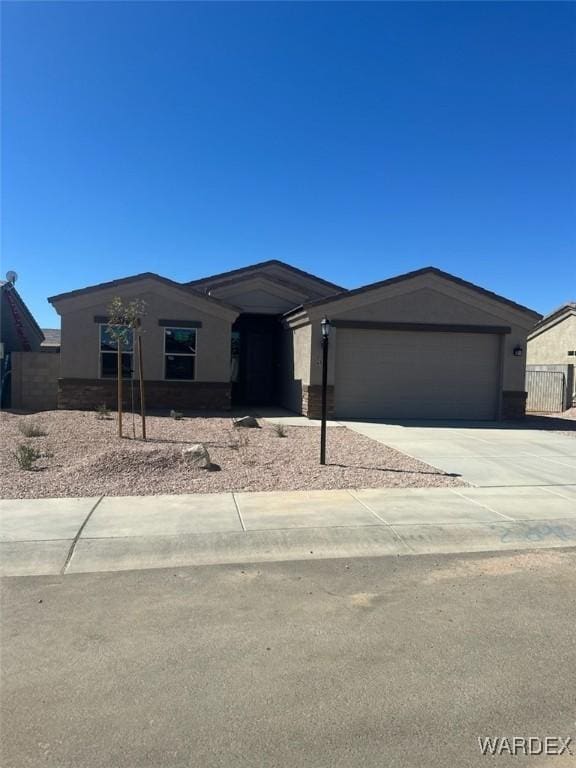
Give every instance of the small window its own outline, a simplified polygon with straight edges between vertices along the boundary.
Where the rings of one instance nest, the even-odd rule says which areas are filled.
[[[114,332],[106,325],[100,325],[100,374],[102,378],[117,378],[117,353],[119,341]],[[122,326],[118,326],[118,331],[122,332],[123,336],[120,340],[122,355],[122,374],[123,378],[132,378],[133,357],[132,353],[133,349],[133,334],[132,330]]]
[[[195,379],[195,363],[197,334],[196,329],[184,328],[165,328],[165,379],[174,380],[191,380]]]
[[[568,356],[576,356],[576,350],[569,350],[568,352]]]

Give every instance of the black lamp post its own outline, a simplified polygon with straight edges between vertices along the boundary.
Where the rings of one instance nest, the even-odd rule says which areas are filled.
[[[331,323],[325,315],[321,321],[322,343],[322,383],[321,426],[321,436],[320,459],[321,466],[326,464],[326,432],[327,410],[327,373],[328,351],[329,338]]]

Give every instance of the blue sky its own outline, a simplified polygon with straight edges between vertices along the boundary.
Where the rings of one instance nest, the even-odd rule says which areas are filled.
[[[3,124],[3,197],[2,270],[14,269],[21,275],[17,287],[42,326],[58,326],[58,317],[45,300],[50,295],[148,269],[182,281],[271,258],[279,258],[350,288],[432,264],[545,313],[576,295],[576,4],[552,2],[340,3],[266,3],[10,2],[2,6]]]

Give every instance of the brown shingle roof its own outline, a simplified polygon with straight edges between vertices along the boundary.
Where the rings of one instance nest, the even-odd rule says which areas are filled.
[[[42,347],[51,346],[60,346],[61,342],[61,329],[41,329],[44,336],[44,340],[41,345]]]

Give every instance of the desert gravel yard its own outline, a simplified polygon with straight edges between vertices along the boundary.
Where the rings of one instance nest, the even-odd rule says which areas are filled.
[[[286,437],[279,437],[270,421],[260,420],[261,429],[234,429],[230,418],[194,417],[177,420],[164,416],[147,416],[147,441],[118,437],[116,417],[100,420],[92,411],[47,411],[34,415],[23,415],[6,412],[0,413],[2,436],[0,454],[1,498],[26,498],[105,495],[144,495],[215,492],[350,488],[462,486],[463,481],[344,427],[331,427],[328,431],[328,466],[319,466],[319,429],[315,427],[286,427]],[[181,453],[182,448],[194,443],[205,443],[218,470],[210,471],[184,463]],[[23,444],[36,448],[41,455],[31,471],[20,469],[14,454],[17,447]],[[32,424],[47,434],[35,437],[26,437],[21,430]],[[124,434],[132,435],[131,417],[125,415]]]

